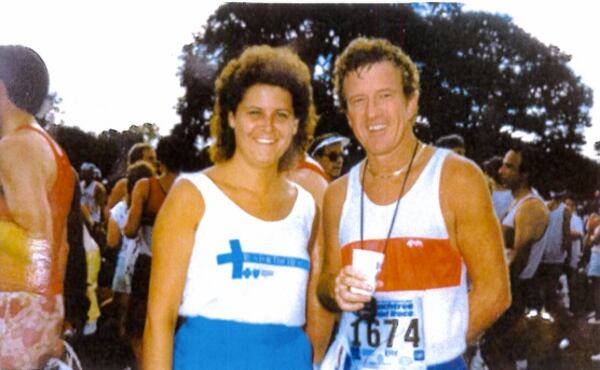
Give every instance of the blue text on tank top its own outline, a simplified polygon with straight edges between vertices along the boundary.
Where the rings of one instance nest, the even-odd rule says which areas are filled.
[[[217,256],[217,265],[232,264],[232,279],[250,278],[251,277],[257,278],[261,276],[265,277],[273,275],[273,270],[266,268],[244,268],[244,263],[246,262],[260,265],[286,267],[303,269],[309,271],[310,269],[310,261],[303,259],[294,257],[273,255],[268,254],[245,252],[242,249],[241,243],[237,238],[229,241],[231,252],[226,254],[221,254]]]

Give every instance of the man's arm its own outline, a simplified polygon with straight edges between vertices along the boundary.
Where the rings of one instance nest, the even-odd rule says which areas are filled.
[[[131,196],[131,202],[126,223],[123,231],[126,236],[133,239],[137,234],[141,222],[144,205],[149,194],[149,182],[147,178],[145,178],[137,181],[133,189]]]
[[[466,265],[468,274],[472,284],[469,294],[469,319],[467,341],[472,342],[508,308],[511,302],[508,271],[503,249],[503,240],[500,227],[492,206],[491,199],[483,174],[472,162],[463,158],[452,156],[447,159],[444,166],[440,193],[443,212],[449,230],[451,243],[458,248]]]
[[[532,245],[543,236],[549,220],[549,211],[545,204],[540,199],[529,199],[522,203],[515,216],[515,232],[514,240],[509,261],[511,270],[516,273],[520,273],[524,269],[528,262]]]

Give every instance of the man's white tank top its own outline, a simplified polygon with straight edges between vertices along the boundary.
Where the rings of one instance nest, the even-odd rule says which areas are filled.
[[[466,347],[466,335],[468,323],[468,302],[466,270],[462,257],[458,251],[450,245],[448,233],[440,205],[440,178],[444,162],[450,151],[437,148],[417,180],[400,201],[396,219],[387,248],[379,277],[385,284],[373,294],[378,302],[378,317],[381,329],[390,318],[384,315],[401,316],[413,312],[397,310],[401,306],[393,302],[402,302],[407,297],[418,297],[422,300],[424,356],[425,365],[440,364],[456,358],[462,354]],[[352,168],[349,175],[347,192],[340,221],[339,236],[343,265],[352,264],[352,250],[361,248],[360,225],[360,199],[362,190],[360,174],[360,163]],[[364,193],[364,249],[383,251],[385,242],[393,215],[396,202],[383,206],[375,204]],[[356,325],[354,313],[345,312],[342,316],[340,334],[353,336],[352,325]],[[375,351],[381,351],[380,356],[388,356],[388,351],[383,351],[390,342],[383,341]],[[418,360],[421,354],[414,351],[414,359]],[[365,362],[352,368],[361,369]],[[365,338],[373,342],[372,332],[367,332],[372,338]]]
[[[284,219],[273,221],[264,221],[247,213],[223,193],[211,179],[202,173],[180,174],[179,179],[187,179],[195,185],[202,195],[205,205],[205,211],[196,231],[194,244],[190,260],[179,314],[183,316],[202,316],[208,318],[258,324],[281,324],[289,326],[302,326],[305,322],[305,303],[310,266],[309,247],[316,207],[313,197],[301,187],[295,185],[298,194],[292,210]]]
[[[545,240],[546,236],[545,232],[541,238],[532,245],[527,265],[519,275],[519,279],[530,279],[535,275],[543,256],[546,244]],[[522,204],[529,199],[537,199],[541,202],[544,203],[542,198],[538,194],[531,193],[520,199],[509,211],[502,221],[502,226],[512,229],[514,234],[516,213]]]

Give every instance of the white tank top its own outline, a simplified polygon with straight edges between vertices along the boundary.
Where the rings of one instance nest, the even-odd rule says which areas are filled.
[[[281,324],[291,326],[302,326],[305,322],[305,305],[308,279],[310,269],[309,246],[316,209],[315,202],[311,195],[301,187],[295,185],[298,194],[292,210],[284,219],[276,221],[266,221],[256,218],[242,209],[222,192],[211,179],[201,172],[178,176],[192,182],[202,194],[205,204],[205,211],[196,231],[195,241],[190,259],[182,300],[179,313],[184,316],[203,316],[208,318],[260,324]]]
[[[401,199],[396,219],[387,248],[379,279],[384,281],[384,287],[376,291],[374,295],[378,302],[378,313],[380,336],[389,338],[389,326],[383,325],[394,317],[413,313],[412,309],[403,311],[402,304],[404,298],[418,296],[422,299],[424,346],[421,351],[414,350],[414,359],[423,356],[426,365],[438,364],[454,359],[462,354],[466,347],[466,335],[468,323],[468,300],[465,267],[460,253],[450,245],[448,233],[440,205],[440,178],[444,162],[450,151],[443,149],[437,149],[412,187]],[[343,265],[351,264],[352,249],[360,247],[360,202],[361,192],[360,163],[352,168],[349,175],[347,192],[340,221],[339,236]],[[373,204],[365,193],[364,198],[364,248],[382,251],[394,211],[395,203],[384,206]],[[341,317],[340,336],[347,336],[348,343],[359,340],[364,347],[364,342],[374,343],[373,328],[367,329],[366,338],[353,338],[356,318],[354,313],[344,312]],[[381,339],[380,344],[375,350],[374,362],[380,356],[387,358],[391,352],[386,348],[392,342]],[[402,332],[397,342],[410,337],[411,332],[399,327]],[[353,370],[367,365],[353,363]],[[367,355],[370,349],[361,347],[360,351]]]

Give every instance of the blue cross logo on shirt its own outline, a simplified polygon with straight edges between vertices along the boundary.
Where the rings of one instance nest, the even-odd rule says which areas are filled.
[[[231,252],[226,254],[221,254],[217,256],[217,264],[220,265],[232,263],[232,279],[250,278],[252,276],[257,279],[261,274],[266,275],[272,275],[272,271],[267,271],[258,269],[244,268],[244,262],[256,264],[305,269],[304,270],[310,271],[310,261],[308,260],[294,257],[244,252],[242,250],[240,241],[237,238],[229,241]]]

